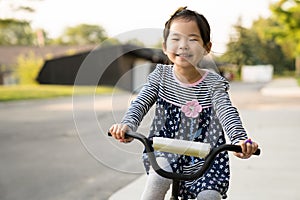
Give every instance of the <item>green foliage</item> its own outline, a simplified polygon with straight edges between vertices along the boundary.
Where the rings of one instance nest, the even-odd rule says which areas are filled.
[[[35,36],[29,22],[25,21],[21,21],[13,19],[0,19],[0,45],[33,45],[35,41]]]
[[[35,99],[39,99],[59,97],[77,95],[84,95],[105,94],[110,93],[114,91],[115,90],[111,87],[96,87],[98,88],[87,86],[76,86],[76,93],[73,92],[74,88],[73,86],[51,85],[17,85],[13,86],[0,86],[0,102],[3,101],[13,101],[18,100]]]
[[[239,22],[236,26],[235,24],[236,35],[232,37],[227,45],[227,50],[224,55],[221,56],[221,61],[231,63],[238,65],[240,67],[244,65],[272,64],[274,66],[274,70],[276,74],[280,74],[287,70],[294,70],[293,59],[291,56],[287,56],[286,52],[284,50],[284,46],[280,45],[277,40],[279,32],[278,31],[279,27],[278,23],[271,18],[263,19],[265,18],[259,18],[258,20],[254,21],[251,28],[249,29],[242,27]]]
[[[253,22],[252,27],[249,29],[244,28],[238,22],[235,27],[236,33],[235,37],[232,37],[227,45],[227,50],[220,60],[235,64],[239,66],[246,65],[267,64],[271,64],[274,66],[276,74],[282,74],[286,71],[295,70],[295,65],[294,60],[300,60],[300,1],[298,0],[281,0],[269,6],[273,14],[271,17],[265,19],[261,18]],[[300,61],[296,62],[296,74],[300,74]]]
[[[109,38],[105,39],[103,42],[102,41],[100,45],[103,47],[108,46],[116,45],[120,45],[121,43],[118,39],[114,38]]]
[[[240,25],[236,25],[235,27],[237,34],[236,36],[231,37],[229,42],[227,45],[227,52],[223,55],[223,59],[228,62],[236,64],[239,66],[246,65],[250,65],[257,64],[259,61],[258,55],[257,51],[261,50],[256,48],[259,46],[256,44],[260,43],[259,39],[255,33],[251,30],[249,30],[245,28]]]
[[[163,39],[160,39],[157,43],[152,46],[154,48],[158,49],[162,49],[163,47],[162,43],[163,45]]]
[[[88,44],[99,44],[107,38],[107,36],[105,31],[101,26],[85,24],[81,24],[76,26],[66,28],[63,34],[60,38],[58,38],[56,42],[62,44],[72,45],[77,44],[81,45]]]
[[[280,33],[278,32],[279,26],[278,22],[276,21],[272,18],[269,18],[265,19],[261,18],[253,22],[252,29],[259,39],[260,41],[261,46],[260,57],[262,63],[268,64],[272,64],[274,67],[275,73],[280,74],[281,74],[285,71],[295,70],[294,69],[294,61],[293,57],[289,54],[285,52],[284,47],[284,46],[279,43],[278,44],[277,38],[279,37]]]
[[[32,84],[36,84],[36,78],[41,68],[43,63],[43,59],[41,58],[36,57],[33,52],[28,52],[30,53],[26,56],[24,55],[20,55],[17,59],[16,73],[19,83],[19,84],[24,85]]]
[[[277,38],[277,42],[283,46],[286,53],[290,55],[295,58],[296,57],[300,55],[300,1],[298,0],[281,0],[271,5],[271,9],[273,13],[273,17],[278,23],[278,28],[276,33],[278,37]]]

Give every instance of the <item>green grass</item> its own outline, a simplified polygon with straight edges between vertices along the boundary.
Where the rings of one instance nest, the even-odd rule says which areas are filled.
[[[77,86],[76,85],[75,90],[73,86],[51,85],[15,85],[13,86],[0,86],[0,102],[7,101],[25,100],[30,99],[41,99],[59,97],[69,96],[76,95],[102,94],[105,94],[110,93],[113,91],[113,87],[97,87],[97,88],[90,86]]]

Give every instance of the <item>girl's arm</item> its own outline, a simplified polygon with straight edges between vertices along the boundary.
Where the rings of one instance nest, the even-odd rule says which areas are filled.
[[[232,104],[228,93],[229,83],[225,79],[221,78],[216,81],[213,87],[212,92],[212,103],[217,115],[224,130],[227,134],[233,144],[238,144],[242,146],[243,153],[235,153],[236,156],[242,158],[248,158],[257,150],[258,146],[255,142],[249,140],[246,132],[243,126],[238,112],[236,108]]]
[[[147,82],[139,93],[137,97],[131,104],[121,122],[121,124],[114,124],[110,129],[112,136],[122,142],[129,142],[133,139],[125,139],[124,135],[126,131],[130,130],[132,131],[136,131],[142,120],[144,116],[145,116],[157,99],[159,83],[161,76],[161,71],[163,66],[159,65],[158,65],[154,71],[148,76],[148,80]]]
[[[133,100],[128,110],[123,118],[121,123],[123,124],[127,124],[130,128],[132,131],[136,131],[141,122],[143,118],[147,113],[156,101],[157,99],[159,83],[161,75],[161,74],[160,70],[162,66],[158,66],[148,77],[148,80],[146,84],[145,84],[135,100]]]

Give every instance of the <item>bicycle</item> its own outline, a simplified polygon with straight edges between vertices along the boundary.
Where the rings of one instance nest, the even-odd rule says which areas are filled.
[[[210,167],[215,158],[220,152],[225,151],[242,152],[241,146],[237,145],[228,144],[224,144],[216,148],[210,149],[212,150],[207,150],[206,145],[208,144],[200,143],[200,145],[205,145],[204,150],[200,150],[196,153],[194,148],[189,149],[187,148],[185,149],[185,153],[181,150],[176,148],[177,144],[176,143],[170,144],[165,143],[155,144],[142,134],[135,132],[127,132],[124,137],[130,137],[138,140],[145,146],[145,151],[148,155],[149,161],[155,172],[161,176],[170,179],[174,182],[172,184],[172,188],[170,200],[179,200],[178,194],[179,190],[180,181],[185,181],[194,180],[199,178],[204,175],[204,174]],[[185,175],[187,174],[182,174],[171,172],[166,171],[159,166],[156,159],[154,152],[155,150],[153,146],[157,146],[157,148],[164,146],[163,150],[168,151],[172,153],[181,153],[187,155],[196,155],[194,154],[201,155],[204,159],[204,163],[198,171],[193,174]],[[252,155],[260,155],[261,150],[257,148],[257,151]],[[108,131],[108,135],[111,136],[111,135]]]

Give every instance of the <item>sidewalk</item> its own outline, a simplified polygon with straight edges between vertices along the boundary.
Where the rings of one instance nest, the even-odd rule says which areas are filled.
[[[239,193],[239,188],[249,187],[249,191],[255,187],[263,188],[264,183],[261,185],[256,181],[261,177],[267,176],[270,172],[264,171],[268,169],[270,161],[275,163],[275,159],[272,158],[264,159],[264,155],[260,155],[260,159],[252,158],[252,162],[242,162],[231,157],[231,162],[234,166],[234,170],[242,174],[242,176],[235,176],[233,182],[231,186],[236,189],[232,191],[229,190],[229,200],[230,198],[230,193]],[[279,78],[281,79],[276,79],[266,84],[264,88],[261,89],[261,94],[265,96],[288,97],[300,97],[300,88],[297,84],[296,80],[292,78]],[[110,197],[109,200],[117,200],[126,199],[136,200],[140,199],[146,180],[146,175],[142,175],[142,176],[123,188],[122,188]],[[272,146],[268,147],[265,143],[263,154],[267,154],[265,149],[270,149],[275,148]],[[266,195],[260,199],[265,199],[265,197],[270,196],[266,189],[262,196]],[[242,199],[252,199],[246,194],[240,194],[240,196],[246,195]],[[272,183],[269,182],[267,183],[275,186],[278,180],[271,179],[275,181]],[[165,200],[170,199],[170,189],[169,192],[166,196]],[[268,141],[268,137],[263,137],[260,141]],[[239,184],[242,180],[247,180],[247,183]],[[261,173],[257,175],[257,171],[261,171]],[[256,118],[252,120],[260,120]],[[288,151],[288,147],[284,148]],[[273,177],[272,173],[269,177]],[[253,127],[254,130],[257,127]],[[254,180],[253,177],[257,177]]]
[[[261,89],[261,94],[265,96],[269,96],[288,97],[300,97],[300,88],[297,83],[296,79],[292,78],[279,78],[273,80],[265,86],[265,87]]]

